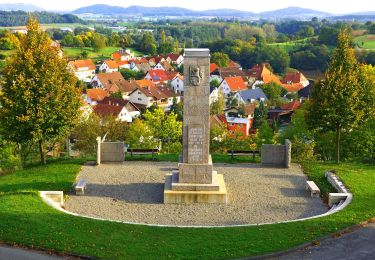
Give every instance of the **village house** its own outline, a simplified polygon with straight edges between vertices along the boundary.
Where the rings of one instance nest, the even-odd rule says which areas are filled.
[[[96,89],[88,89],[86,90],[86,94],[83,94],[84,99],[87,104],[92,105],[96,105],[98,102],[103,100],[104,98],[109,96],[109,94],[108,92],[104,90],[99,88],[94,88]]]
[[[104,73],[108,73],[117,72],[119,71],[119,66],[117,62],[112,60],[107,60],[103,62],[99,68],[99,71]]]
[[[157,64],[156,65],[154,68],[154,70],[159,70],[170,71],[174,71],[174,68],[171,66],[169,62],[165,61],[162,61]]]
[[[172,53],[167,55],[166,56],[166,61],[177,66],[178,67],[179,67],[184,64],[183,63],[184,60],[183,55],[179,54]]]
[[[68,69],[75,74],[78,79],[83,81],[87,83],[89,83],[95,75],[96,66],[95,65],[91,59],[86,59],[88,60],[80,60],[70,61],[68,64]]]
[[[242,77],[244,82],[247,82],[247,77],[245,73],[241,70],[235,67],[228,67],[222,68],[218,67],[210,73],[210,81],[212,81],[215,79],[216,79],[221,83],[225,78],[230,77]]]
[[[138,64],[134,64],[134,65],[131,69],[134,71],[140,72],[139,71],[146,74],[148,71],[152,69],[150,65],[147,63],[139,63]]]
[[[267,68],[266,64],[262,63],[263,64],[258,64],[254,66],[248,71],[247,76],[253,80],[250,81],[253,81],[252,87],[253,89],[260,85],[272,83],[272,82],[278,84],[278,85],[282,85],[282,84],[279,78]]]
[[[134,53],[131,52],[130,49],[122,49],[120,50],[115,52],[111,54],[111,59],[112,59],[116,61],[128,61],[134,59],[135,57]]]
[[[210,104],[212,104],[212,103],[217,101],[219,97],[219,89],[216,87],[210,86],[210,94],[209,98],[210,100]]]
[[[177,102],[180,102],[180,96],[176,94],[173,90],[166,86],[155,86],[153,87],[140,87],[134,90],[129,96],[129,100],[134,103],[143,105],[149,107],[155,104],[167,110],[173,103],[173,99],[175,98]]]
[[[169,79],[169,78],[165,71],[163,70],[149,70],[144,78],[150,80],[154,83],[157,84],[166,83],[164,84],[168,83]]]
[[[247,104],[257,102],[265,102],[268,100],[266,96],[261,88],[257,88],[255,89],[249,89],[237,92],[234,96],[234,98],[238,100],[238,103]]]
[[[221,83],[219,87],[219,91],[221,91],[225,97],[228,97],[230,93],[235,93],[239,91],[246,90],[247,90],[247,87],[245,82],[241,76],[237,76],[233,77],[226,77]]]
[[[184,87],[184,77],[182,75],[178,74],[171,80],[171,84],[170,82],[172,89],[176,92],[174,93],[178,93],[182,95],[183,95]]]
[[[118,106],[106,104],[97,104],[97,105],[93,107],[94,112],[100,117],[105,117],[114,116],[118,121],[131,123],[133,119],[133,118],[130,113],[126,108],[125,106]]]
[[[252,122],[252,119],[248,118],[230,117],[226,117],[224,114],[219,116],[220,120],[226,125],[229,132],[232,136],[236,137],[238,136],[247,137],[249,134]]]
[[[120,72],[114,72],[110,73],[100,73],[95,75],[90,84],[94,87],[97,88],[101,88],[108,92],[109,93],[117,93],[122,90],[123,87],[126,82]]]
[[[125,115],[130,115],[133,119],[140,116],[141,112],[136,105],[129,101],[130,100],[126,100],[119,98],[109,97],[105,97],[103,100],[98,102],[98,104],[104,104],[114,106],[118,106],[125,107],[127,111],[124,112],[126,112]],[[127,119],[127,122],[131,122],[128,117]]]
[[[268,112],[268,116],[270,120],[278,121],[282,124],[286,124],[290,122],[291,121],[291,117],[295,110],[299,109],[301,105],[301,102],[297,100],[295,100],[293,101],[288,103],[280,106],[280,108],[273,109],[269,109]]]
[[[52,41],[51,44],[52,47],[56,49],[58,57],[61,58],[63,57],[63,52],[61,48],[60,43],[56,42],[57,41]]]
[[[239,106],[235,107],[228,108],[224,110],[226,117],[241,117],[253,119],[254,118],[255,108],[255,103],[252,103],[248,104],[243,104]],[[252,120],[251,123],[250,127],[252,127]]]
[[[301,72],[297,71],[293,72],[288,72],[282,80],[281,82],[284,84],[295,84],[300,83],[303,87],[307,87],[305,86],[309,85],[309,81]]]

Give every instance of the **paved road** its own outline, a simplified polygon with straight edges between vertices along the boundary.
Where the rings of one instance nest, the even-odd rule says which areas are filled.
[[[0,260],[60,260],[65,258],[49,255],[42,252],[26,250],[18,248],[14,248],[5,246],[0,246]]]
[[[305,260],[314,259],[334,260],[338,259],[343,260],[375,260],[375,223],[370,223],[364,227],[356,230],[350,233],[344,234],[336,238],[329,238],[324,240],[317,246],[312,246],[288,253],[278,257],[271,257],[267,259],[294,260],[298,260],[302,259]]]

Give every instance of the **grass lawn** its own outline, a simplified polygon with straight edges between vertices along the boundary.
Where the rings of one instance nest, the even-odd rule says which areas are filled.
[[[283,49],[287,52],[293,51],[293,50],[298,48],[306,44],[310,39],[315,38],[316,38],[316,36],[314,37],[310,37],[302,39],[291,41],[279,43],[270,43],[269,45],[277,46]]]
[[[94,26],[94,24],[84,25],[86,24],[74,23],[54,23],[50,24],[41,24],[41,28],[43,29],[47,29],[58,28],[56,29],[63,28],[69,28],[73,29],[77,27],[89,27],[93,28]],[[11,26],[7,27],[0,27],[0,29],[21,29],[21,28],[25,29],[27,27],[25,26]]]
[[[328,169],[335,169],[339,175],[354,194],[353,202],[344,210],[334,215],[318,219],[300,222],[248,227],[218,228],[205,229],[199,228],[166,228],[124,224],[101,221],[66,215],[44,204],[37,194],[37,190],[52,190],[61,189],[66,192],[72,189],[70,185],[81,167],[82,160],[54,161],[45,166],[36,166],[0,177],[0,242],[19,245],[64,253],[71,253],[108,259],[131,258],[138,259],[173,258],[204,258],[217,259],[243,257],[277,251],[293,247],[366,220],[375,216],[375,166],[356,163],[343,163],[338,166],[331,163],[318,162],[304,163],[303,167],[310,178],[316,182],[323,192],[327,192],[331,190],[324,177],[324,171]]]
[[[108,59],[112,53],[120,49],[120,47],[116,47],[110,46],[102,49],[101,51],[97,52],[92,48],[88,47],[78,48],[80,47],[63,47],[63,53],[65,57],[72,58],[79,58],[82,52],[84,51],[88,52],[88,58],[94,59],[95,60]],[[136,51],[133,49],[130,50],[135,53],[135,56],[143,56],[143,53]]]
[[[366,34],[368,35],[359,36],[354,38],[354,42],[359,48],[368,49],[375,49],[375,34]]]

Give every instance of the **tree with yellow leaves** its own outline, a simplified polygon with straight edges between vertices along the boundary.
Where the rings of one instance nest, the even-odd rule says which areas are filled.
[[[27,23],[27,34],[21,38],[15,54],[7,62],[2,81],[2,94],[0,97],[0,122],[3,130],[1,134],[8,140],[23,145],[33,143],[38,143],[41,162],[45,164],[45,143],[54,141],[67,135],[73,126],[79,114],[80,100],[79,90],[75,88],[77,80],[74,75],[67,70],[67,65],[66,61],[58,57],[58,51],[51,45],[51,41],[45,32],[40,29],[39,23],[32,16]]]

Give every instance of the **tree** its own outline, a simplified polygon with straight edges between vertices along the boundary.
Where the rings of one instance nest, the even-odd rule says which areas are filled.
[[[338,38],[338,45],[334,52],[325,75],[325,79],[314,86],[311,96],[311,104],[308,111],[308,122],[310,127],[323,131],[335,131],[335,151],[336,163],[340,163],[340,144],[341,132],[344,130],[349,130],[363,122],[367,116],[365,112],[369,109],[371,105],[367,99],[370,94],[369,90],[375,86],[367,83],[366,78],[362,76],[361,70],[355,56],[354,51],[350,46],[350,37],[347,27],[340,31]]]
[[[149,127],[144,121],[138,118],[136,118],[129,127],[128,132],[127,141],[131,148],[147,148],[152,149],[156,147],[158,142],[154,138],[152,130]]]
[[[260,86],[263,90],[268,99],[268,101],[269,105],[274,107],[277,106],[278,106],[283,103],[282,97],[285,95],[286,95],[287,91],[281,86],[273,82],[266,84]]]
[[[214,78],[210,83],[211,88],[212,87],[217,88],[220,86],[220,81],[216,78]]]
[[[228,55],[224,53],[220,52],[214,52],[211,57],[211,62],[214,63],[220,67],[227,67],[229,62],[230,62],[230,59]]]
[[[275,137],[274,133],[267,120],[263,120],[261,123],[259,128],[258,129],[255,139],[258,149],[260,149],[263,143],[264,144],[274,144],[275,142]]]
[[[150,32],[146,32],[145,34],[144,32],[140,45],[140,50],[146,53],[148,53],[152,55],[155,55],[157,51],[157,46],[154,37]]]
[[[98,33],[94,33],[92,37],[91,43],[92,41],[92,46],[96,52],[100,51],[101,50],[105,47],[106,47],[106,37]]]
[[[51,46],[51,41],[46,34],[40,28],[39,24],[34,18],[30,18],[27,25],[28,32],[26,36],[21,38],[20,43],[15,54],[9,61],[5,68],[2,86],[3,93],[0,97],[0,124],[2,125],[4,138],[22,145],[31,142],[37,142],[39,146],[39,150],[41,162],[45,164],[45,153],[44,146],[45,142],[53,142],[69,133],[79,115],[80,99],[80,93],[75,87],[77,81],[75,76],[67,70],[67,64],[65,60],[58,57],[57,50]]]
[[[216,100],[210,104],[210,114],[213,115],[220,115],[224,113],[225,103],[225,99],[223,95],[222,91],[218,91],[218,96],[217,100]]]
[[[259,128],[261,124],[264,120],[267,120],[268,114],[268,109],[265,107],[264,102],[261,101],[258,107],[255,108],[254,115],[254,122],[253,124],[254,128]]]

